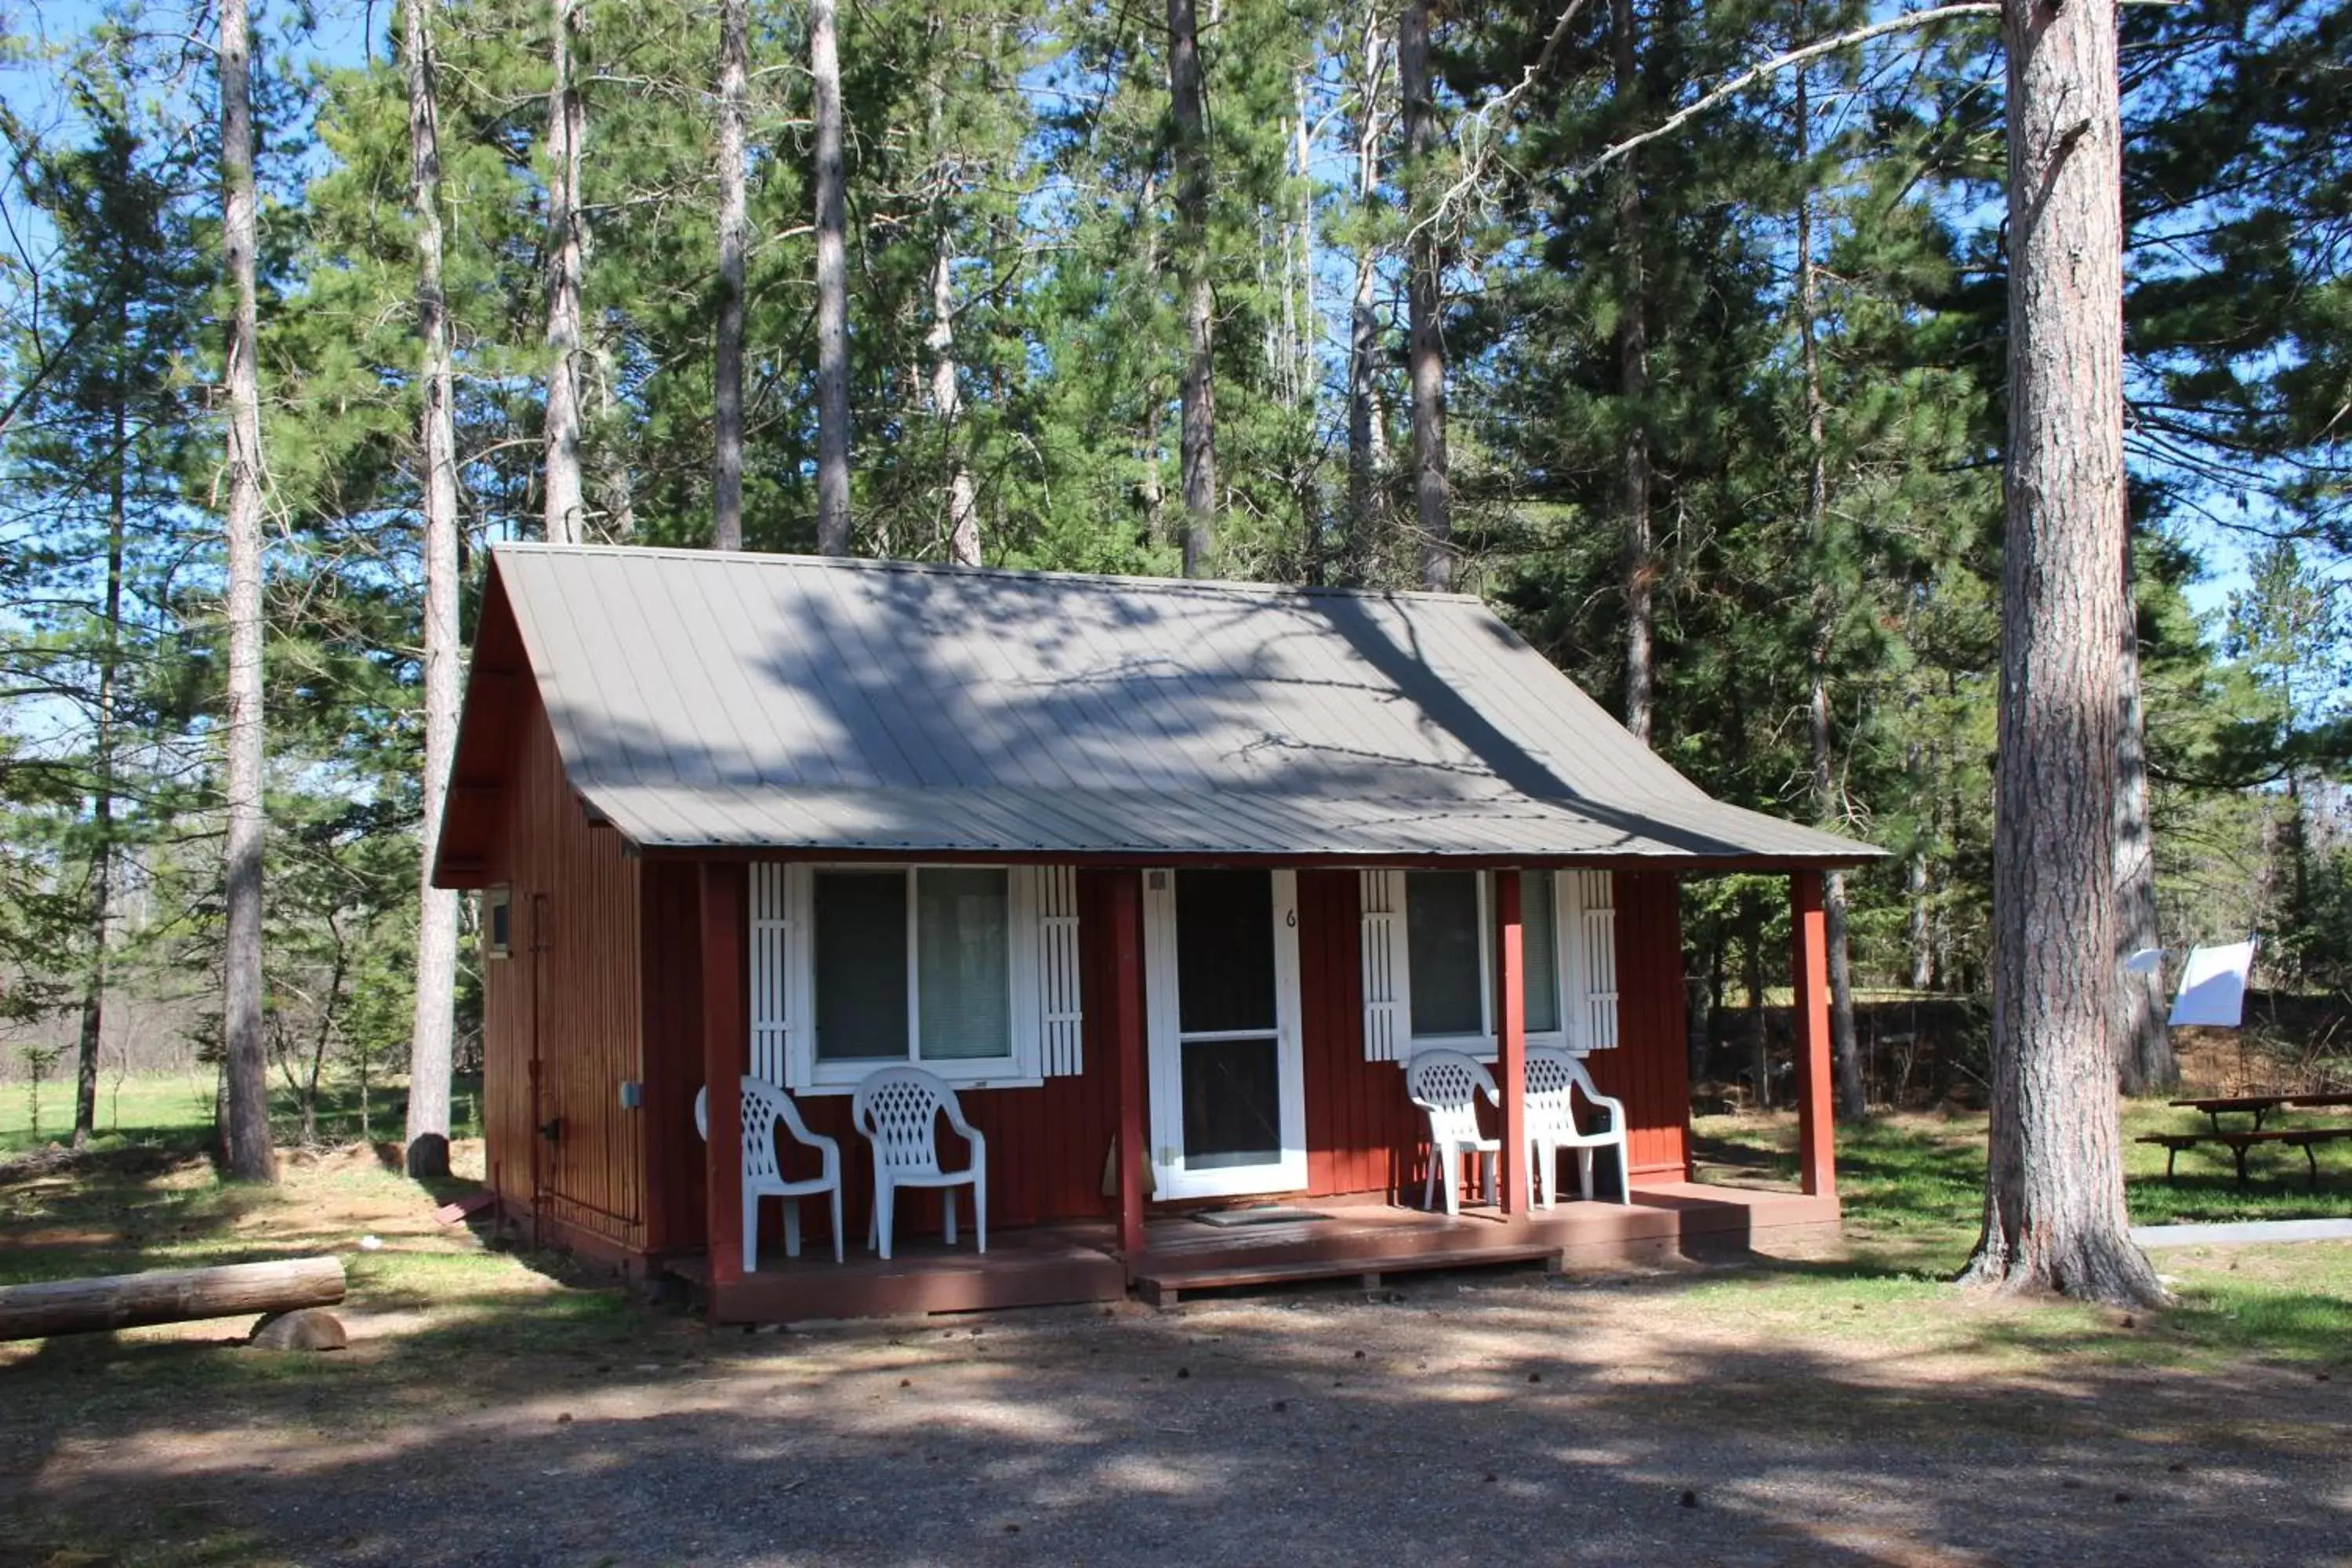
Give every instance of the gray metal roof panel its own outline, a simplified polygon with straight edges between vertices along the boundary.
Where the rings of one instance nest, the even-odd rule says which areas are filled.
[[[1364,855],[1458,854],[1848,863],[1876,853],[1864,845],[1715,802],[1646,749],[1474,598],[986,571],[767,555],[593,547],[499,545],[494,555],[574,790],[640,845],[781,850]]]

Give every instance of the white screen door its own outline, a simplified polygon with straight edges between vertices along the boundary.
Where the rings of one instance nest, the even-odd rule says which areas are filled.
[[[1153,1159],[1158,1195],[1182,1198],[1296,1191],[1307,1184],[1300,1047],[1296,880],[1294,872],[1214,869],[1153,872],[1147,875],[1146,906]]]

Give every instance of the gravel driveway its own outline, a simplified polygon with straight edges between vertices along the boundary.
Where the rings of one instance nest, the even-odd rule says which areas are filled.
[[[1360,1291],[1321,1289],[1153,1312],[1135,1307],[819,1328],[793,1332],[710,1331],[689,1319],[648,1315],[601,1345],[500,1352],[419,1332],[413,1315],[352,1313],[355,1343],[336,1376],[266,1376],[258,1353],[155,1346],[154,1354],[255,1355],[251,1395],[158,1411],[151,1400],[117,1406],[107,1397],[120,1350],[61,1342],[39,1359],[0,1371],[0,1563],[94,1562],[58,1555],[61,1531],[81,1528],[102,1550],[156,1560],[371,1564],[787,1563],[2301,1564],[2352,1562],[2352,1379],[2276,1366],[2205,1376],[2130,1357],[2020,1348],[2019,1325],[2038,1310],[1952,1295],[1930,1310],[1960,1317],[1925,1345],[1916,1332],[1873,1334],[1874,1307],[1811,1328],[1752,1320],[1735,1289],[1693,1302],[1687,1281],[1664,1278],[1549,1281],[1538,1275],[1430,1276],[1369,1300]],[[89,1403],[38,1431],[8,1428],[12,1379],[86,1379]]]

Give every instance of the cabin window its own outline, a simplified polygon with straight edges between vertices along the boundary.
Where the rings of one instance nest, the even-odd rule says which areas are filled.
[[[816,1059],[822,1063],[911,1060],[936,1068],[944,1063],[1004,1062],[1012,1057],[1010,898],[1007,872],[999,868],[930,868],[887,871],[820,870],[813,880],[813,919]]]
[[[1446,1047],[1494,1054],[1493,877],[1486,872],[1415,871],[1403,876],[1410,1031],[1413,1048]],[[1551,871],[1520,872],[1526,1033],[1535,1045],[1566,1045],[1561,993],[1564,970],[1558,886]]]
[[[845,1090],[884,1065],[911,1061],[965,1086],[1014,1087],[1083,1070],[1076,874],[1067,868],[803,866],[755,866],[751,878],[751,985],[752,1070],[797,1090]]]
[[[511,888],[502,884],[484,889],[481,899],[479,935],[483,955],[490,959],[507,959],[511,953]]]
[[[1406,877],[1412,1032],[1417,1040],[1454,1037],[1479,1037],[1486,1033],[1486,941],[1481,874],[1470,872],[1412,872]]]

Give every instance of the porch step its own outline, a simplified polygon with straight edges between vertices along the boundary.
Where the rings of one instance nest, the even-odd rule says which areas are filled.
[[[1136,1277],[1137,1290],[1153,1306],[1175,1305],[1186,1292],[1360,1277],[1366,1289],[1378,1289],[1384,1275],[1538,1261],[1556,1270],[1562,1252],[1559,1244],[1523,1244],[1448,1251],[1422,1252],[1189,1269],[1160,1269],[1148,1266]]]

